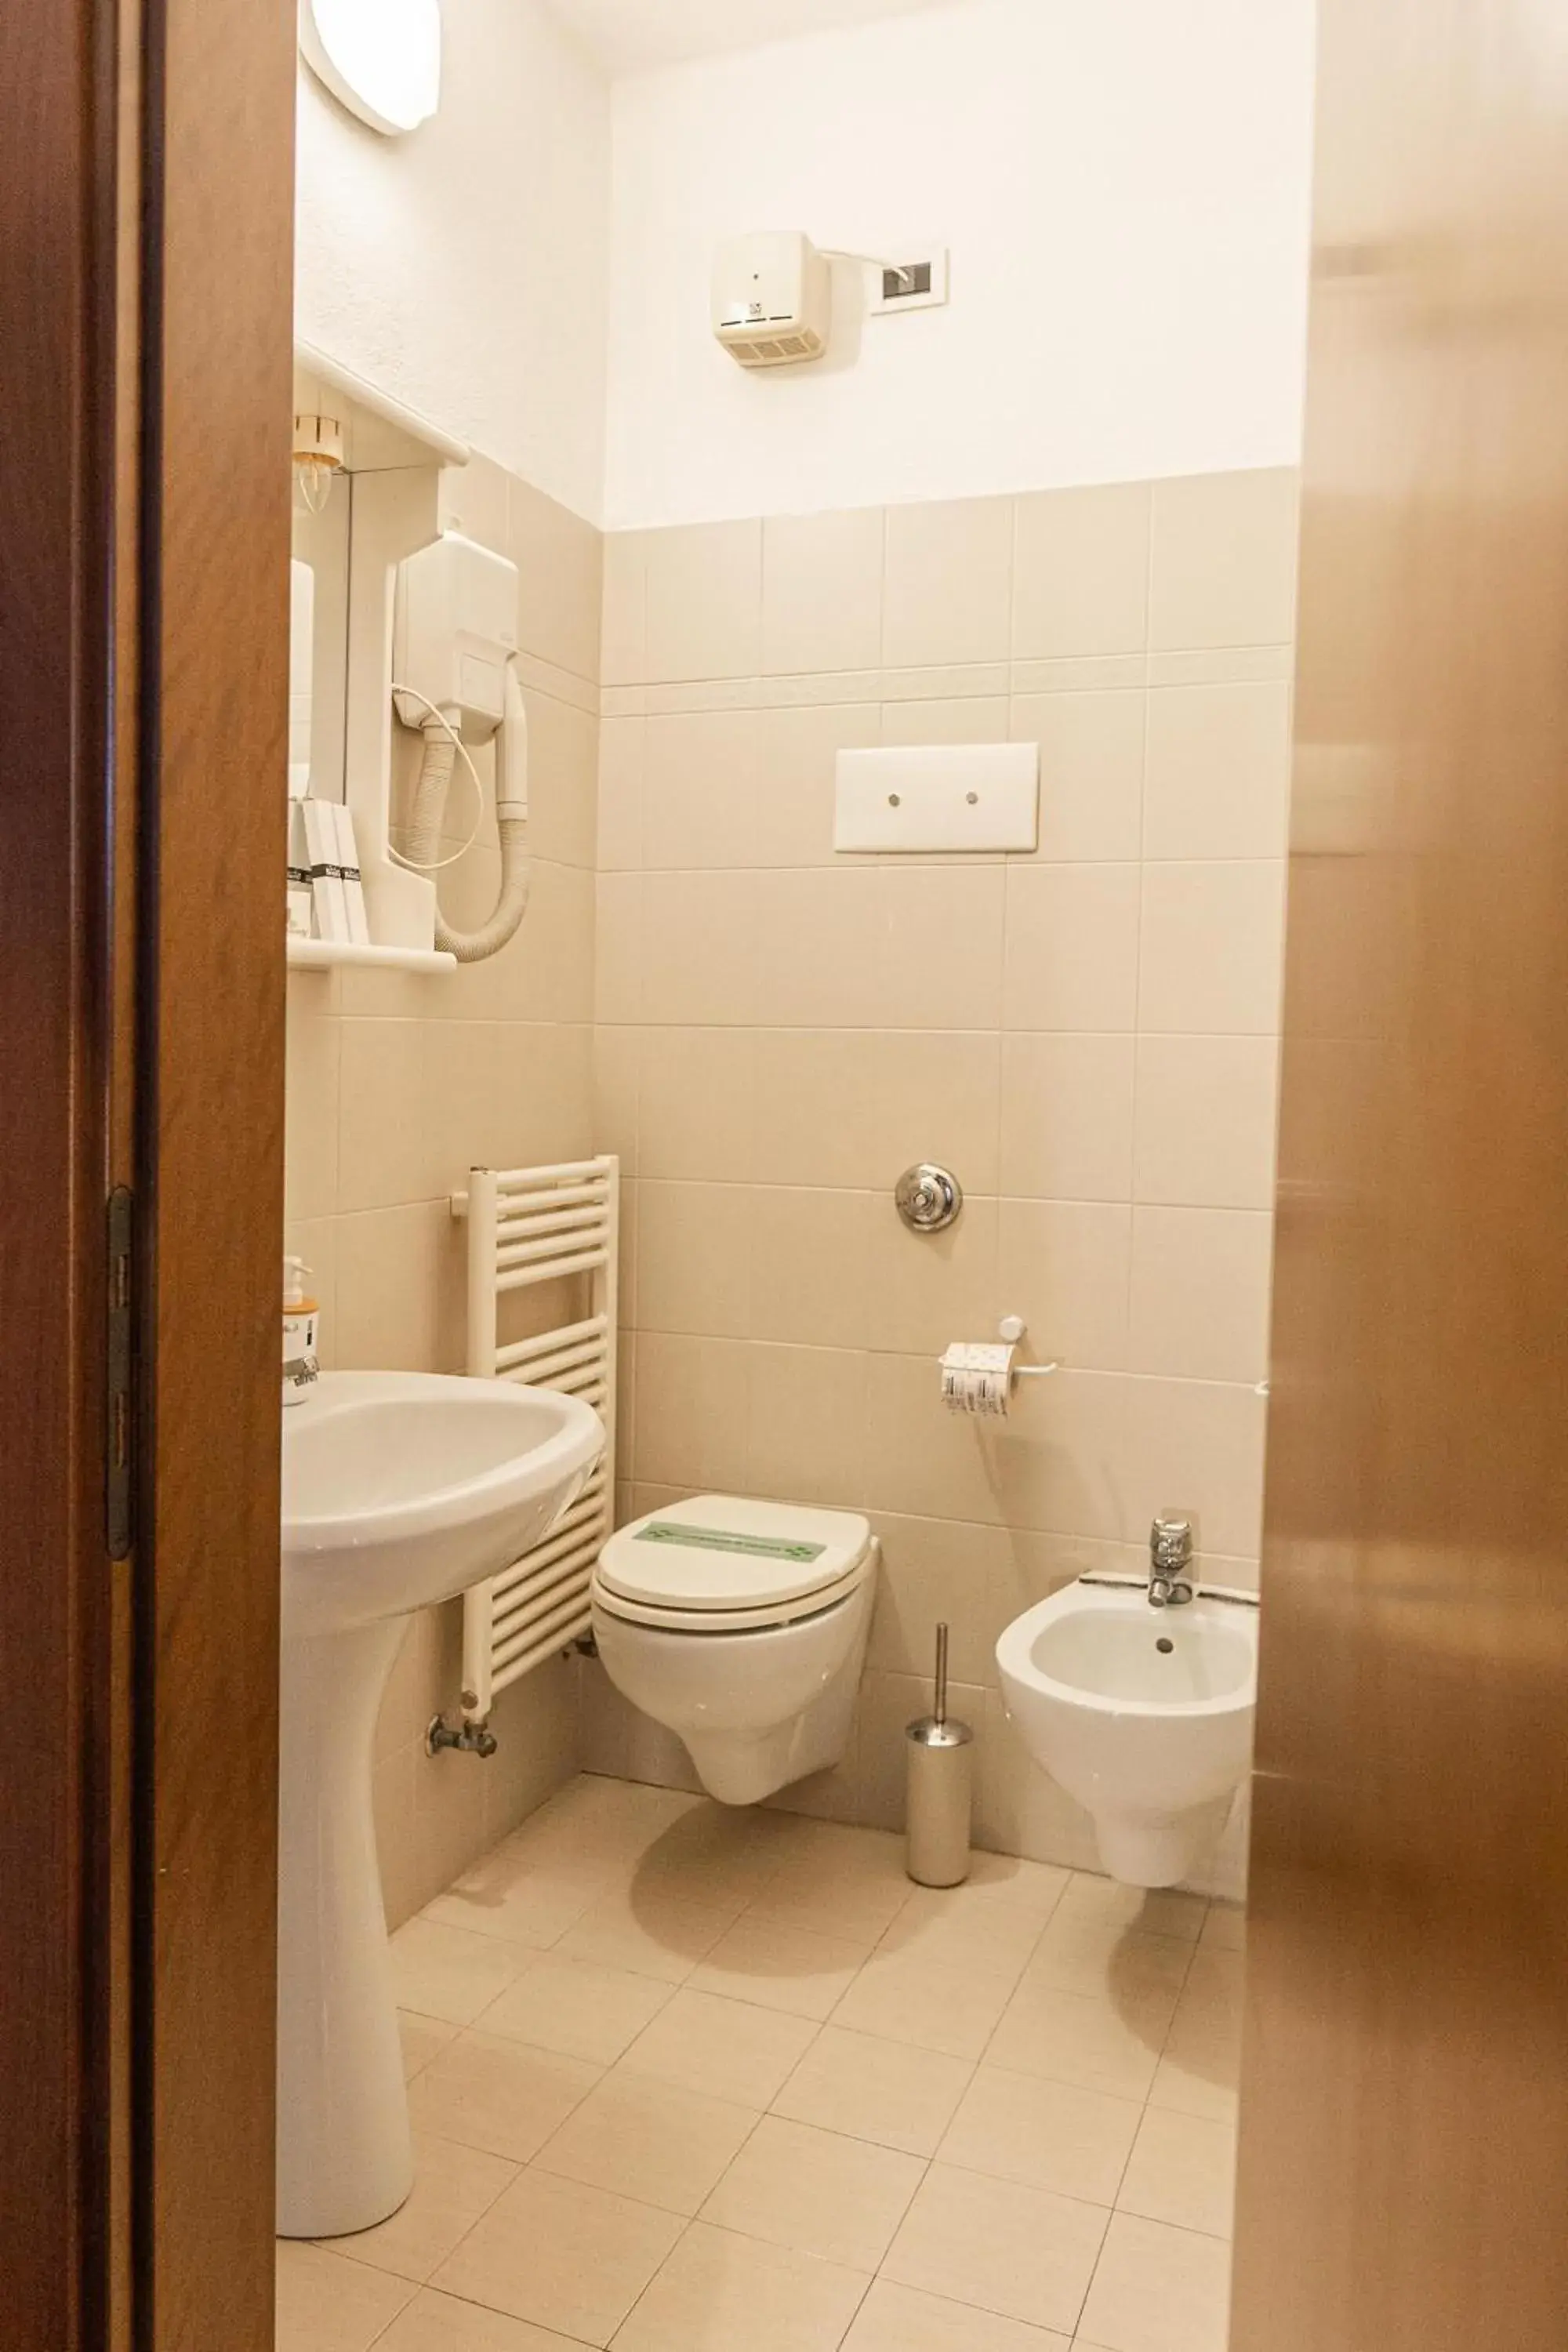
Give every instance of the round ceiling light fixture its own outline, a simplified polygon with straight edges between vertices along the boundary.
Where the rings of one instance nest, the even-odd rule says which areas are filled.
[[[412,131],[437,112],[440,92],[441,36],[440,0],[300,0],[300,47],[309,65],[329,89],[362,121],[384,135],[395,136]]]

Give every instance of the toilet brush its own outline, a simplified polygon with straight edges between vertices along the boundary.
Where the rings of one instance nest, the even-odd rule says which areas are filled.
[[[931,1715],[908,1725],[906,1860],[907,1874],[919,1884],[940,1888],[961,1884],[969,1874],[972,1801],[973,1729],[947,1713],[949,1629],[945,1622],[937,1625],[934,1706]]]

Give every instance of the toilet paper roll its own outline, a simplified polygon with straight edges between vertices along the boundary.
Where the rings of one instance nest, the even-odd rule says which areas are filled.
[[[942,1397],[949,1411],[984,1417],[1005,1417],[1009,1411],[1016,1350],[1012,1346],[994,1343],[952,1343],[941,1360]]]

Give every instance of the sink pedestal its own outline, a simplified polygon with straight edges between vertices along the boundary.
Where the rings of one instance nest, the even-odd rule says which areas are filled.
[[[281,1686],[278,2106],[278,2232],[289,2237],[328,2237],[357,2231],[383,2221],[405,2201],[414,2183],[414,2162],[373,1816],[372,1757],[376,1714],[407,1622],[401,1615],[350,1630],[283,1642]]]

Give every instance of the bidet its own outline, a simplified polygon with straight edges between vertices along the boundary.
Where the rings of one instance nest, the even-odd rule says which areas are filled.
[[[1178,1608],[1156,1603],[1141,1580],[1080,1580],[1022,1614],[1002,1634],[995,1651],[1007,1713],[1033,1759],[1091,1814],[1104,1868],[1118,1880],[1152,1888],[1184,1878],[1222,1825],[1233,1794],[1249,1767],[1256,1699],[1258,1610],[1253,1596],[1197,1588]]]

